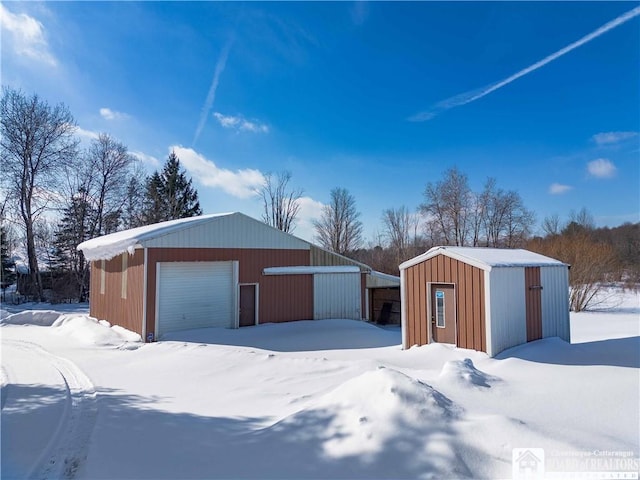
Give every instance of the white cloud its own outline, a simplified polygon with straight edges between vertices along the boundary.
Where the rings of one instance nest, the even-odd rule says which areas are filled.
[[[110,108],[102,107],[104,108],[100,108],[99,112],[102,117],[107,120],[113,120],[124,119],[128,117],[128,115],[124,113],[112,110]]]
[[[242,169],[234,171],[218,167],[213,161],[209,160],[191,148],[187,148],[180,146],[170,146],[169,151],[174,150],[176,154],[186,169],[194,176],[195,180],[203,185],[221,189],[232,196],[239,198],[249,198],[255,195],[258,188],[263,185],[265,181],[265,177],[259,170],[251,169]]]
[[[426,111],[420,112],[410,117],[408,120],[420,122],[429,120],[441,113],[452,108],[468,104],[485,96],[540,68],[575,49],[597,38],[612,29],[640,15],[640,6],[639,6],[621,15],[592,32],[563,48],[551,54],[539,61],[500,81],[485,87],[466,92],[444,100],[436,104]]]
[[[601,158],[592,161],[587,164],[587,169],[590,175],[594,177],[601,178],[609,178],[614,177],[617,169],[613,163],[607,159]]]
[[[83,139],[91,140],[98,139],[99,137],[99,132],[84,129],[80,127],[76,127],[75,132],[75,134]]]
[[[306,221],[311,223],[314,219],[315,220],[319,219],[322,213],[322,210],[325,205],[321,202],[313,199],[307,196],[304,196],[299,199],[300,209],[298,214],[298,218],[302,221]]]
[[[315,228],[312,222],[320,218],[324,204],[307,196],[303,196],[299,200],[300,209],[296,218],[296,227],[293,234],[310,242],[314,243],[315,233]]]
[[[159,160],[155,157],[144,153],[139,151],[129,151],[128,153],[143,163],[151,166],[156,167],[160,165]]]
[[[548,192],[553,195],[558,195],[563,194],[572,189],[574,188],[570,185],[566,185],[557,183],[554,183],[550,185]]]
[[[638,132],[628,131],[623,131],[619,132],[604,132],[596,134],[591,138],[597,145],[601,145],[614,144],[634,137],[638,135]]]
[[[220,125],[225,128],[234,129],[242,131],[247,131],[257,133],[268,133],[269,127],[265,124],[263,124],[255,120],[250,121],[239,115],[235,116],[225,115],[219,112],[214,112],[213,116],[217,119]]]
[[[0,4],[0,25],[2,29],[3,36],[3,40],[7,45],[9,50],[13,51],[17,54],[45,64],[51,67],[57,66],[57,60],[50,51],[49,45],[46,39],[44,26],[36,19],[24,13],[18,14],[11,13],[3,4]]]

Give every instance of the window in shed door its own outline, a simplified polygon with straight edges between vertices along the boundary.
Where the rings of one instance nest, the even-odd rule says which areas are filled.
[[[436,302],[435,308],[436,310],[436,327],[441,328],[445,328],[445,292],[441,290],[436,290],[435,294]]]

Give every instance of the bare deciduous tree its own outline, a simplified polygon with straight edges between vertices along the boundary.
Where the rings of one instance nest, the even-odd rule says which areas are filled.
[[[324,247],[334,252],[341,254],[345,254],[358,248],[362,243],[362,222],[359,220],[360,214],[356,209],[355,199],[345,188],[335,188],[331,190],[331,198],[329,204],[323,206],[322,213],[320,219],[313,222],[319,243]]]
[[[472,222],[472,217],[474,210],[472,193],[468,183],[468,177],[454,166],[445,172],[444,179],[435,183],[428,183],[424,193],[426,202],[420,206],[420,211],[426,216],[430,235],[434,239],[440,237],[446,245],[464,246],[468,244],[468,239]]]
[[[7,176],[9,193],[16,202],[19,212],[19,216],[25,232],[29,269],[34,296],[39,300],[43,298],[43,286],[36,252],[34,222],[47,206],[51,198],[51,192],[64,166],[76,158],[77,142],[73,137],[75,127],[74,120],[67,107],[61,104],[52,107],[36,95],[28,97],[21,91],[4,87],[0,104],[0,140],[2,168],[3,175]]]
[[[483,206],[481,215],[484,228],[486,246],[513,248],[521,246],[528,237],[535,220],[533,212],[525,208],[521,196],[515,191],[506,191],[496,187],[495,179],[489,178],[480,197]]]
[[[528,238],[535,219],[534,213],[526,208],[520,195],[515,191],[506,191],[497,187],[495,179],[489,177],[481,194],[473,193],[468,184],[467,177],[455,167],[447,171],[443,180],[428,184],[424,193],[426,201],[419,209],[426,217],[426,229],[427,237],[432,244],[464,246],[468,245],[515,248],[522,245]]]
[[[497,187],[495,179],[489,178],[482,193],[478,198],[483,207],[479,210],[480,220],[484,228],[484,242],[486,246],[513,248],[521,246],[528,237],[535,219],[533,212],[525,208],[521,196],[515,191],[506,191]]]
[[[143,224],[143,212],[145,187],[142,179],[145,178],[143,173],[139,169],[139,164],[136,165],[136,173],[130,177],[127,186],[126,200],[124,208],[124,214],[123,219],[124,227],[128,229],[140,226]]]
[[[554,236],[559,234],[561,229],[560,219],[557,213],[552,215],[544,218],[542,222],[542,229],[545,234],[549,236]]]
[[[569,224],[573,223],[587,230],[593,230],[595,227],[595,222],[592,214],[588,211],[586,207],[582,207],[578,212],[571,210],[569,217]]]
[[[127,197],[127,186],[134,162],[134,158],[129,154],[126,146],[107,134],[101,133],[92,143],[86,155],[85,167],[83,172],[84,178],[84,188],[93,202],[96,223],[90,231],[91,236],[95,236],[110,233],[117,230],[122,213]]]
[[[258,189],[258,193],[262,201],[264,210],[262,218],[265,223],[284,232],[291,233],[295,228],[295,221],[300,209],[300,199],[303,193],[303,189],[288,189],[288,185],[291,178],[291,173],[287,171],[278,173],[275,177],[272,173],[265,174],[265,183]]]
[[[508,208],[505,234],[499,245],[508,248],[515,248],[523,246],[530,236],[532,227],[535,223],[535,214],[533,211],[526,209],[520,196],[517,192],[512,191],[508,193],[507,198],[509,209]]]
[[[416,242],[418,221],[416,216],[410,213],[406,206],[384,210],[382,219],[383,223],[385,236],[398,264],[412,256],[412,248]]]

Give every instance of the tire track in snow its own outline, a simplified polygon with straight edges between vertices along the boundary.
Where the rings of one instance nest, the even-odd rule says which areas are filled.
[[[67,479],[73,479],[87,457],[89,442],[97,414],[97,403],[95,387],[87,376],[79,367],[69,360],[51,353],[35,343],[19,340],[4,340],[6,344],[41,357],[47,361],[60,375],[64,385],[66,398],[64,409],[56,429],[49,442],[33,466],[27,478],[34,479],[62,478]]]
[[[0,365],[0,385],[1,389],[0,398],[0,411],[4,409],[8,395],[10,382],[10,375],[8,369],[4,365]]]

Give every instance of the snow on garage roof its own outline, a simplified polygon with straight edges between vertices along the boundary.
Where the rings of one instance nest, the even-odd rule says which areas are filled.
[[[133,254],[137,245],[144,241],[156,238],[186,227],[190,227],[198,224],[206,222],[213,218],[233,215],[233,213],[224,213],[220,214],[212,214],[167,221],[117,232],[88,240],[78,245],[77,249],[82,251],[88,261],[101,260],[108,260],[126,251]]]
[[[400,265],[401,270],[415,265],[440,254],[448,256],[485,270],[491,270],[492,267],[519,267],[536,266],[567,265],[558,260],[548,257],[523,249],[508,249],[477,247],[467,247],[441,246],[432,248],[426,252],[405,262]]]

